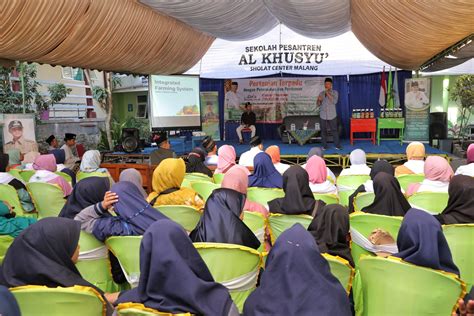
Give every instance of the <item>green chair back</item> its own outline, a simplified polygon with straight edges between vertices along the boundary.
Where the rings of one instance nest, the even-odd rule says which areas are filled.
[[[442,212],[446,208],[448,201],[449,197],[448,193],[442,192],[418,192],[409,197],[408,196],[408,201],[412,207],[424,210],[432,214],[438,214]]]
[[[361,211],[363,208],[372,204],[375,198],[375,194],[372,192],[367,192],[363,193],[360,193],[354,198],[353,202],[354,210],[357,211]]]
[[[186,231],[191,232],[195,228],[201,217],[202,213],[195,208],[190,206],[182,205],[163,205],[156,208],[164,215],[175,222],[181,225]]]
[[[68,183],[72,185],[72,180],[71,176],[63,172],[59,171],[58,171],[54,173],[60,176],[65,179]]]
[[[4,201],[8,203],[18,215],[21,215],[25,213],[18,196],[16,189],[12,186],[8,184],[0,184],[0,201]]]
[[[474,284],[474,256],[473,252],[474,246],[474,224],[458,224],[454,225],[443,225],[443,231],[449,245],[454,261],[460,272],[461,279],[467,283],[467,289],[469,290]]]
[[[39,219],[47,217],[56,217],[58,216],[66,201],[64,198],[64,194],[62,190],[59,186],[53,184],[38,182],[31,183],[27,183],[26,186],[31,196],[37,212],[38,212],[38,217]]]
[[[23,177],[21,175],[21,170],[19,169],[11,169],[7,172],[10,174],[14,177],[19,180],[24,181]]]
[[[188,313],[170,314],[172,313],[162,312],[146,307],[142,304],[134,303],[122,303],[117,306],[117,315],[120,316],[190,316],[193,314]]]
[[[9,289],[17,300],[22,316],[62,316],[66,315],[71,316],[101,316],[105,315],[105,302],[98,292],[91,288],[82,286],[64,287],[49,288],[45,286],[37,286],[29,285]]]
[[[403,315],[407,316],[430,315],[450,315],[456,308],[457,301],[463,293],[465,286],[456,276],[435,270],[406,263],[396,258],[365,257],[360,260],[360,286],[354,287],[354,294],[356,301],[356,314],[364,316],[379,315]]]
[[[75,264],[84,279],[99,288],[105,292],[112,293],[118,291],[119,287],[114,282],[112,277],[108,255],[108,251],[104,243],[98,240],[91,234],[81,231],[79,242],[80,250],[79,261]]]
[[[244,211],[244,216],[243,221],[252,231],[258,239],[260,241],[261,245],[258,250],[259,251],[261,252],[265,250],[264,242],[265,242],[266,220],[262,214],[256,212]]]
[[[379,228],[389,232],[394,239],[397,240],[398,234],[402,221],[403,217],[388,216],[358,212],[357,212],[350,215],[350,225],[351,229],[354,229],[360,233],[367,238],[368,238],[371,233],[374,229]],[[372,253],[352,242],[351,245],[351,252],[354,262],[355,266],[358,267],[358,263],[361,256],[363,255],[376,256]]]
[[[338,193],[340,204],[345,205],[343,206],[348,206],[349,198],[358,187],[371,178],[367,175],[348,175],[346,176],[339,176],[336,181],[338,189]]]
[[[195,191],[205,202],[211,194],[214,189],[220,188],[220,185],[205,181],[207,182],[195,182],[191,183],[191,188]]]
[[[227,287],[235,304],[242,313],[244,303],[247,298],[256,287],[259,271],[262,265],[262,258],[259,252],[253,249],[239,245],[216,243],[193,243],[209,269],[215,281],[220,283]]]
[[[274,214],[270,214],[268,220],[270,228],[270,232],[272,244],[274,243],[281,233],[287,229],[291,228],[295,223],[299,223],[306,229],[307,229],[314,217],[307,215],[294,215]]]
[[[105,243],[107,247],[117,258],[129,284],[133,287],[136,287],[138,284],[140,275],[139,254],[140,244],[143,236],[114,236],[107,239]]]
[[[224,178],[224,174],[222,173],[214,173],[213,176],[214,182],[217,184],[221,184]]]
[[[14,238],[8,235],[0,235],[0,265],[1,265],[4,259],[6,253],[12,242],[13,242]]]
[[[277,198],[281,198],[284,197],[284,191],[281,189],[273,189],[263,188],[251,187],[250,189],[249,187],[247,194],[247,198],[251,201],[256,202],[266,207],[267,207],[269,201],[273,200]]]
[[[339,204],[339,198],[337,195],[333,194],[325,194],[313,193],[315,199],[317,200],[321,200],[327,204]]]
[[[352,287],[352,283],[354,278],[355,272],[354,268],[350,265],[348,261],[342,258],[325,253],[321,255],[328,261],[330,268],[331,272],[340,282],[348,294],[349,294]]]
[[[79,171],[76,176],[76,181],[78,182],[86,178],[91,177],[109,177],[109,174],[105,172],[83,172]]]
[[[424,174],[407,174],[403,175],[400,175],[397,177],[396,178],[398,181],[402,189],[406,192],[410,184],[415,183],[421,183],[425,178]]]
[[[35,170],[22,170],[21,172],[20,170],[20,175],[24,182],[28,182],[30,179],[36,172]]]
[[[197,182],[209,182],[213,183],[213,178],[211,178],[204,174],[200,173],[186,173],[182,183],[181,186],[182,187],[192,188],[192,183]]]

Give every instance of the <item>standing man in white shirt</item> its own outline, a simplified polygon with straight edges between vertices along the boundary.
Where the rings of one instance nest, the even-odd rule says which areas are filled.
[[[64,138],[65,144],[59,149],[63,149],[65,153],[65,161],[64,165],[69,169],[73,169],[75,165],[79,160],[80,162],[80,158],[74,154],[75,150],[76,140],[76,135],[71,133],[66,133]]]
[[[250,141],[251,148],[250,150],[243,153],[240,157],[239,161],[239,165],[241,165],[247,167],[253,167],[254,157],[259,153],[263,151],[263,145],[262,141],[259,136],[254,136]]]

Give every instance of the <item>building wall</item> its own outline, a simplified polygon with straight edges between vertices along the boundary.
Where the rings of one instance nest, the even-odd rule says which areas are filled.
[[[136,91],[138,92],[133,92],[113,93],[113,99],[112,97],[114,107],[113,110],[113,117],[122,122],[126,120],[131,117],[136,117],[138,105],[137,96],[147,96],[149,92],[145,91]],[[131,106],[129,109],[129,104]]]

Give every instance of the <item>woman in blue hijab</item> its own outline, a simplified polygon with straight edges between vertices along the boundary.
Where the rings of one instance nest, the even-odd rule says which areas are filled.
[[[404,218],[398,234],[397,243],[399,253],[393,255],[402,259],[405,261],[416,265],[453,273],[459,276],[459,270],[454,263],[448,244],[444,236],[440,223],[431,215],[424,211],[412,208],[407,213]]]
[[[337,278],[331,274],[328,262],[322,257],[314,239],[300,224],[295,224],[289,229],[283,232],[276,241],[267,258],[265,270],[262,275],[259,286],[246,300],[244,308],[244,316],[250,316],[283,315],[287,316],[298,315],[328,315],[347,316],[351,315],[350,304],[346,292]]]
[[[148,307],[164,312],[174,313],[182,313],[189,312],[196,315],[211,315],[234,316],[240,315],[231,298],[227,289],[222,285],[215,282],[205,263],[189,239],[185,231],[177,224],[169,220],[161,220],[150,226],[143,236],[140,248],[140,278],[138,287],[128,291],[121,292],[116,303],[124,303],[128,302],[141,303]]]
[[[125,236],[142,235],[148,227],[156,221],[167,218],[147,202],[136,186],[132,182],[124,181],[113,185],[110,191],[105,194],[104,201],[98,203],[90,206],[81,211],[74,219],[81,222],[81,226],[82,230],[93,234],[97,239],[102,241],[111,236]],[[113,216],[108,212],[112,210],[117,216]]]
[[[266,152],[261,152],[255,156],[254,161],[254,169],[253,174],[249,176],[249,187],[274,188],[283,188],[283,179],[281,175],[276,168],[275,168],[270,156]]]

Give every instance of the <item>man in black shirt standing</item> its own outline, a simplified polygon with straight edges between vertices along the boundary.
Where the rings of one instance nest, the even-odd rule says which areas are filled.
[[[241,118],[241,122],[240,126],[236,129],[236,132],[239,138],[239,143],[241,144],[243,143],[242,130],[245,129],[250,129],[251,131],[251,137],[254,137],[256,133],[256,126],[255,128],[256,120],[256,116],[254,112],[252,112],[252,106],[250,102],[245,103],[245,111],[242,115]]]

